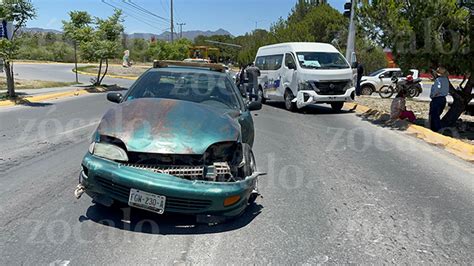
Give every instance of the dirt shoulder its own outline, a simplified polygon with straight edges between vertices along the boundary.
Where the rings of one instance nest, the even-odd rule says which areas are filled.
[[[474,145],[474,116],[462,114],[455,127],[444,131],[443,134],[463,141]],[[392,99],[385,99],[366,96],[357,97],[356,103],[378,111],[377,115],[370,117],[374,121],[386,124],[389,119],[389,115],[384,116],[380,114],[390,114],[390,108]],[[406,105],[407,109],[414,112],[417,118],[415,124],[424,127],[429,127],[429,108],[430,102],[417,101],[412,99],[407,99]],[[444,112],[445,114],[450,107],[446,107]]]

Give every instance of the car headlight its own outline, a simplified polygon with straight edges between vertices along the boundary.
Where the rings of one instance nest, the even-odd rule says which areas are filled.
[[[128,161],[128,157],[126,152],[121,148],[115,145],[106,143],[100,143],[94,142],[90,145],[89,150],[89,152],[94,155],[100,157],[111,160],[118,161]]]

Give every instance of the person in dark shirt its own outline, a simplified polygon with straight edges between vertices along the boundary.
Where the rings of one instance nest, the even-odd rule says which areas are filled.
[[[362,64],[358,62],[357,63],[357,74],[356,91],[356,95],[359,96],[361,95],[361,79],[364,73],[364,68]]]
[[[446,97],[449,93],[450,81],[449,83],[448,74],[447,70],[443,67],[439,67],[434,74],[435,80],[433,85],[431,89],[430,96],[431,100],[429,113],[430,123],[430,127],[432,131],[437,132],[443,127],[441,121],[440,117],[443,112],[446,105]]]
[[[261,75],[260,70],[254,63],[251,63],[246,69],[247,76],[248,80],[248,84],[247,91],[248,91],[250,100],[257,100],[258,81],[258,77]]]

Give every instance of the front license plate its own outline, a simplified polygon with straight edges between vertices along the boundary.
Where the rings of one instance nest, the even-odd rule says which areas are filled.
[[[160,214],[164,213],[166,198],[165,196],[158,195],[138,190],[139,189],[131,189],[130,192],[128,205],[130,206],[151,211]]]

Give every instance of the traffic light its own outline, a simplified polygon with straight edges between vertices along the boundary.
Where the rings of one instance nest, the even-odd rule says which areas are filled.
[[[344,16],[349,18],[351,17],[352,3],[353,2],[346,2],[344,5]]]

